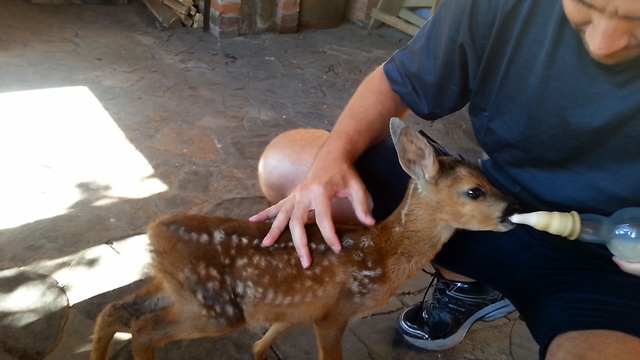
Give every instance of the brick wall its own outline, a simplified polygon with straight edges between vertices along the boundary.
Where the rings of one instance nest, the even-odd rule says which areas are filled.
[[[219,38],[229,38],[241,35],[241,0],[211,0],[211,6],[209,20],[209,28],[211,33]],[[275,14],[276,30],[281,33],[296,33],[298,22],[299,0],[277,0]],[[246,1],[261,1],[259,0],[243,0]]]
[[[372,9],[376,7],[379,0],[349,0],[347,6],[346,15],[347,19],[360,25],[367,24],[371,18],[370,14]]]
[[[280,33],[294,33],[297,31],[298,23],[298,18],[299,4],[300,0],[278,0],[278,8],[276,13],[276,17],[277,31]]]
[[[241,35],[241,1],[261,1],[259,0],[211,0],[211,7],[209,17],[209,28],[210,32],[219,38],[229,38]],[[298,28],[298,14],[300,7],[300,0],[277,0],[275,15],[276,30],[280,33],[295,33]],[[378,0],[349,0],[347,4],[346,17],[347,20],[363,25],[369,22],[371,9],[377,6]],[[201,4],[201,12],[205,12]]]

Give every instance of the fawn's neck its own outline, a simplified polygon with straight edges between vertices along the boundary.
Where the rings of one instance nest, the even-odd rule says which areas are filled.
[[[377,236],[385,244],[384,248],[388,249],[389,270],[397,280],[409,278],[429,264],[434,255],[440,250],[442,246],[452,235],[455,229],[442,219],[440,215],[444,210],[441,206],[430,200],[428,195],[421,193],[423,191],[415,181],[411,180],[406,194],[400,206],[386,219],[376,227]]]

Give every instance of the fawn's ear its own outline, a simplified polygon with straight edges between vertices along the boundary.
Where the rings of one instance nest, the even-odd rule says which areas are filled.
[[[413,178],[420,181],[432,181],[438,173],[439,167],[437,158],[432,147],[426,140],[426,139],[397,117],[393,117],[390,122],[390,130],[392,138],[398,154],[399,161],[404,170]]]

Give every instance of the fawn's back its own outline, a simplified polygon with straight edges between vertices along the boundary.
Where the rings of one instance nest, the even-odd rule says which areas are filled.
[[[131,326],[132,346],[136,359],[152,359],[156,347],[173,340],[219,335],[244,325],[274,324],[254,348],[254,358],[263,359],[275,337],[294,324],[314,323],[321,359],[341,359],[341,338],[349,322],[385,304],[402,283],[426,266],[456,229],[507,231],[513,226],[506,218],[512,213],[509,200],[492,188],[477,167],[452,158],[437,158],[429,144],[416,132],[393,120],[391,129],[402,166],[413,177],[403,203],[389,218],[373,227],[335,227],[344,249],[339,253],[334,253],[325,242],[317,226],[309,224],[306,229],[314,265],[306,269],[301,268],[289,231],[285,231],[274,246],[265,247],[260,244],[271,226],[267,223],[253,223],[243,220],[195,215],[184,215],[163,218],[150,225],[148,231],[152,254],[152,267],[155,279],[152,285],[122,302],[109,305],[99,317],[94,337],[93,359],[104,359],[109,341],[114,332]]]

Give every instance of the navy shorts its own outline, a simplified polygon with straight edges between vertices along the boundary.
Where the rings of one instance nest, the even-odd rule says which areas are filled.
[[[540,357],[544,358],[549,345],[556,335],[571,331],[601,329],[618,331],[640,337],[640,277],[624,273],[612,260],[612,256],[605,246],[567,239],[537,231],[529,227],[520,225],[506,233],[458,231],[434,259],[434,263],[447,269],[488,284],[506,296],[514,305],[526,323],[533,337],[540,346]],[[356,163],[356,167],[373,199],[373,214],[378,222],[389,216],[402,200],[409,178],[399,164],[393,144],[388,140],[370,149],[361,156]]]

